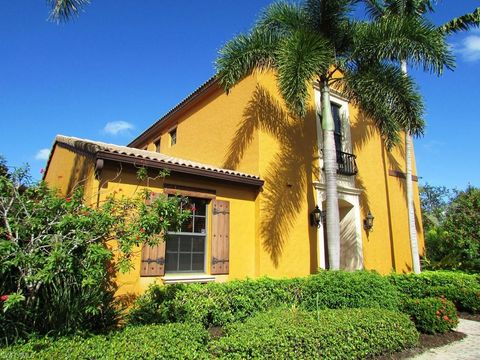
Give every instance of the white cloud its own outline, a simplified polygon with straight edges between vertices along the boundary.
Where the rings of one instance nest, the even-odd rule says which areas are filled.
[[[480,31],[475,31],[474,34],[465,37],[461,42],[461,43],[456,45],[455,48],[463,57],[465,61],[473,62],[474,61],[480,60],[480,35],[475,35],[480,33]]]
[[[50,149],[44,148],[45,149],[40,149],[35,156],[36,161],[37,160],[40,160],[45,161],[43,160],[48,160],[50,152]]]
[[[103,130],[106,133],[112,135],[117,135],[123,133],[128,132],[128,130],[134,129],[134,125],[130,123],[125,121],[114,121],[112,122],[108,122],[105,126]]]

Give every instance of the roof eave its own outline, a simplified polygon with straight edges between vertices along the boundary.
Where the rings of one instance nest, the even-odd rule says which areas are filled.
[[[263,180],[255,178],[224,173],[213,170],[200,169],[186,166],[162,162],[155,160],[145,159],[123,154],[119,154],[103,151],[99,151],[95,154],[97,159],[101,159],[143,166],[150,168],[166,169],[174,172],[205,177],[217,180],[222,180],[247,185],[258,187],[262,187],[264,183]]]

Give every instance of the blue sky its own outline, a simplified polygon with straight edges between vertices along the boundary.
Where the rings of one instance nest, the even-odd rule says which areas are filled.
[[[0,151],[12,166],[29,163],[36,178],[45,163],[45,157],[56,134],[61,134],[125,144],[150,125],[214,73],[213,63],[221,46],[233,36],[250,28],[262,8],[269,4],[270,0],[244,0],[240,1],[208,0],[203,1],[183,0],[171,1],[95,0],[78,19],[70,23],[57,25],[47,21],[48,9],[44,0],[3,2],[0,16]],[[480,30],[450,37],[450,41],[457,56],[457,69],[439,78],[414,71],[427,105],[427,128],[424,138],[417,140],[415,149],[421,182],[463,188],[469,183],[480,187],[480,118],[478,107],[480,90]],[[431,19],[438,24],[480,6],[480,0],[441,1]]]

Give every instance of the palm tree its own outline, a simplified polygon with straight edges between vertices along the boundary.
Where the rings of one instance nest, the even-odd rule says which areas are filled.
[[[275,3],[266,9],[250,33],[237,36],[222,48],[216,63],[218,79],[227,92],[239,81],[256,69],[260,71],[272,69],[276,72],[278,87],[292,115],[303,119],[308,106],[308,94],[313,81],[317,81],[321,92],[321,122],[323,137],[323,155],[326,186],[327,239],[330,269],[340,269],[340,233],[336,174],[337,168],[334,127],[330,104],[330,91],[332,86],[342,91],[367,115],[373,120],[389,147],[399,141],[399,131],[408,125],[414,135],[421,134],[424,124],[422,119],[423,103],[411,79],[403,74],[392,62],[407,58],[413,63],[421,65],[435,72],[441,72],[445,66],[451,66],[451,56],[442,36],[426,22],[410,18],[383,18],[370,23],[351,20],[349,14],[356,0],[306,0],[303,4]]]
[[[378,0],[366,0],[367,8],[370,14],[376,19],[390,17],[415,17],[421,19],[426,13],[434,10],[434,0],[385,0],[383,3]],[[405,142],[406,176],[407,204],[408,211],[409,233],[412,255],[413,269],[415,273],[420,273],[420,261],[417,236],[414,208],[413,193],[412,168],[412,152],[413,144],[411,130],[407,127],[405,130]],[[438,27],[439,32],[443,34],[450,34],[455,32],[468,30],[472,27],[480,27],[480,6],[472,12],[451,20]],[[407,74],[407,59],[401,59],[401,67],[404,74]]]
[[[57,22],[64,22],[70,20],[74,16],[78,15],[78,14],[84,7],[90,3],[90,0],[47,0],[48,5],[51,7],[50,16],[50,20]]]

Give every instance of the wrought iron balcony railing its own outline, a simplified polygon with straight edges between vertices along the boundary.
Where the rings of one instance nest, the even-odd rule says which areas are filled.
[[[337,159],[337,173],[340,174],[350,176],[356,175],[358,173],[358,169],[356,163],[356,156],[353,154],[348,153],[340,151],[336,151]]]

